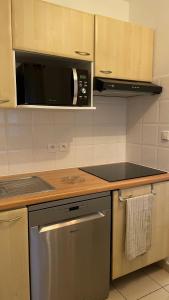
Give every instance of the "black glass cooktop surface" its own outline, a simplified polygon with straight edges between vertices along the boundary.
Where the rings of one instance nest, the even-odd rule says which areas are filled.
[[[124,180],[131,179],[148,176],[157,175],[166,173],[166,172],[151,168],[131,163],[125,162],[127,163],[117,163],[102,165],[93,166],[81,168],[79,169],[81,170],[96,176],[107,181],[112,182]]]

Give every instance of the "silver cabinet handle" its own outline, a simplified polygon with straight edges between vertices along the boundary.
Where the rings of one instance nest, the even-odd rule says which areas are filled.
[[[73,74],[73,80],[74,86],[73,101],[73,105],[77,105],[77,101],[78,89],[78,77],[76,68],[72,68]]]
[[[0,219],[0,223],[9,223],[14,222],[23,218],[19,216],[18,217],[11,219],[3,219],[5,220]]]
[[[0,100],[0,104],[6,103],[11,101],[8,99],[3,99],[5,100]]]
[[[111,74],[113,72],[110,70],[100,70],[101,73],[107,74]]]
[[[75,53],[83,56],[89,56],[90,54],[91,53],[80,51],[75,51]]]

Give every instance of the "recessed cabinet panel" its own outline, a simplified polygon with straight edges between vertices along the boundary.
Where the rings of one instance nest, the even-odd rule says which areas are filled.
[[[96,16],[95,29],[95,76],[106,77],[130,80],[148,81],[152,81],[152,70],[153,48],[153,30],[128,22],[117,20],[107,17],[100,16]]]
[[[0,108],[7,107],[15,107],[16,104],[15,89],[14,64],[14,55],[12,49],[12,43],[11,22],[11,2],[10,0],[6,0],[4,1],[0,1]]]
[[[141,255],[130,261],[126,258],[125,253],[125,239],[126,217],[126,203],[119,200],[119,195],[116,190],[113,194],[113,199],[112,206],[113,204],[112,237],[112,278],[114,279],[153,263],[161,260],[169,256],[169,200],[168,196],[169,190],[169,182],[163,182],[154,184],[154,190],[156,194],[153,201],[152,216],[152,239],[151,248],[145,254]],[[123,190],[121,192],[122,197],[129,197],[129,195],[138,196],[152,192],[151,191],[151,185],[142,186]]]
[[[28,234],[27,213],[27,209],[25,208],[10,211],[0,212],[0,299],[5,300],[29,300],[29,276],[28,253]]]
[[[93,59],[94,37],[94,16],[90,14],[59,6],[39,0],[12,0],[12,14],[13,36],[13,48],[15,49],[45,53],[66,57],[92,61]]]

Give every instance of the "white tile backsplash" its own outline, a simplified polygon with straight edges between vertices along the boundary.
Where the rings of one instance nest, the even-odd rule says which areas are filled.
[[[55,118],[54,113],[53,111],[47,110],[33,110],[32,113],[32,123],[33,127],[35,125],[43,125],[47,124],[45,125],[53,124]]]
[[[141,164],[149,167],[156,168],[157,168],[157,151],[156,147],[148,146],[142,146],[141,151]]]
[[[140,123],[135,123],[137,124],[133,124],[133,126],[128,126],[127,135],[127,141],[130,143],[135,143],[140,144],[141,142],[142,125],[141,123]]]
[[[126,160],[133,163],[140,164],[141,164],[141,145],[129,143],[127,143],[126,156]]]
[[[69,111],[53,111],[55,112],[51,112],[49,113],[53,114],[53,118],[54,118],[53,120],[55,124],[69,125],[73,125],[75,121],[75,112]]]
[[[160,79],[160,84],[162,85],[163,89],[163,90],[162,94],[161,94],[159,99],[162,100],[169,100],[169,76],[165,75],[167,76],[165,76],[161,78]]]
[[[6,150],[7,148],[7,142],[6,129],[5,125],[1,124],[0,127],[0,152],[2,150]]]
[[[3,125],[1,124],[5,125],[5,111],[4,110],[0,110],[0,125]]]
[[[125,143],[116,143],[112,144],[103,144],[95,145],[94,148],[94,164],[98,165],[99,164],[113,163],[125,161],[126,157],[125,148]]]
[[[0,175],[8,175],[8,155],[7,151],[0,151]]]
[[[73,139],[76,146],[81,145],[92,145],[93,143],[93,126],[91,125],[85,124],[87,125],[83,124],[79,124],[78,126],[75,126],[74,134]]]
[[[6,128],[7,140],[7,149],[10,150],[27,149],[31,149],[32,147],[32,128],[31,124],[29,125],[20,124],[16,124],[10,125],[12,124],[7,124]]]
[[[125,161],[126,157],[126,99],[102,98],[95,98],[96,111],[59,111],[43,110],[9,109],[0,111],[0,176],[14,174],[66,168],[97,164],[117,162]],[[67,143],[68,149],[64,152],[59,152],[59,143]],[[48,152],[48,144],[56,144],[56,152]]]
[[[125,125],[126,123],[126,100],[122,99],[107,98],[105,97],[101,99],[98,99],[101,97],[96,97],[96,99],[94,105],[96,105],[97,109],[94,111],[93,112],[94,120],[94,124],[98,125],[107,124],[118,124]]]
[[[135,162],[151,167],[158,168],[164,170],[169,171],[169,141],[165,141],[161,140],[161,131],[169,131],[169,75],[156,80],[163,86],[163,93],[158,96],[153,96],[137,98],[128,101],[127,110],[127,160]],[[138,137],[137,137],[139,125],[140,125],[142,138],[141,143]]]
[[[94,149],[93,145],[78,145],[80,146],[76,146],[74,150],[75,150],[75,163],[77,167],[80,166],[88,166],[93,165],[94,161]]]
[[[18,110],[20,109],[14,110],[10,109],[6,111],[6,116],[7,124],[18,124],[16,125],[23,124],[31,124],[32,118],[32,114],[30,110]]]
[[[159,125],[158,132],[158,146],[164,147],[168,147],[169,149],[169,141],[165,140],[162,140],[161,137],[161,132],[164,131],[169,131],[169,122],[167,126],[167,124],[165,125]]]
[[[8,170],[9,174],[14,174],[27,173],[32,171],[32,166],[33,168],[32,161],[33,163],[32,149],[19,149],[21,150],[9,151],[8,152]]]
[[[139,97],[128,99],[127,106],[127,124],[128,126],[136,124],[141,123],[142,119],[142,102],[144,98],[139,96]]]
[[[76,147],[70,145],[68,148],[68,151],[64,152],[57,152],[56,155],[56,169],[58,169],[71,168],[76,166],[76,160],[75,162],[76,154]],[[85,152],[82,153],[85,155]]]
[[[75,111],[74,117],[69,115],[69,120],[73,122],[75,116],[75,125],[77,126],[81,126],[85,125],[90,126],[93,124],[94,114],[94,112],[92,111],[77,111],[76,113]],[[70,112],[69,113],[70,115]]]
[[[112,144],[116,143],[123,142],[126,136],[126,132],[124,126],[119,125],[115,126],[111,124],[105,124],[103,125],[98,125],[98,126],[94,128],[94,132],[93,141],[95,145],[100,144]]]
[[[169,149],[162,148],[158,148],[157,153],[157,165],[158,169],[164,170],[165,171],[169,171]]]
[[[33,155],[32,164],[33,166],[31,167],[35,168],[35,170],[39,171],[43,171],[51,169],[56,169],[56,154],[55,152],[53,153],[47,151],[47,147],[46,149],[33,149]]]
[[[157,145],[158,135],[158,126],[156,125],[147,124],[143,124],[142,129],[142,144],[145,145]]]
[[[160,101],[159,108],[159,122],[162,123],[169,123],[169,100],[165,101]]]
[[[143,123],[157,123],[159,120],[159,102],[157,97],[155,96],[148,96],[150,97],[145,97],[145,99],[140,103],[142,106],[142,117]]]

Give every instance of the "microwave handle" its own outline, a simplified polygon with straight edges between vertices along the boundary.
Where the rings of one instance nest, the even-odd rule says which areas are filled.
[[[78,91],[78,76],[76,68],[72,68],[73,76],[74,89],[73,96],[73,105],[77,105],[77,101]]]

